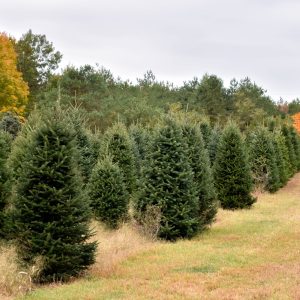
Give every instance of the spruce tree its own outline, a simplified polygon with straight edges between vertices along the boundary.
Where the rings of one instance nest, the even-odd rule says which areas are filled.
[[[6,112],[2,118],[0,122],[0,130],[2,130],[8,133],[12,136],[13,139],[16,138],[16,137],[21,129],[21,125],[19,117],[17,115],[10,112]]]
[[[180,129],[174,122],[169,121],[167,125],[161,128],[155,136],[152,145],[143,174],[143,185],[139,196],[136,202],[136,215],[140,220],[144,218],[148,207],[155,206],[159,208],[161,213],[160,226],[158,234],[159,237],[168,240],[175,240],[179,238],[189,238],[193,236],[197,233],[199,226],[199,218],[198,214],[199,208],[197,195],[191,167],[189,163],[187,148]]]
[[[128,134],[126,127],[122,123],[117,123],[106,131],[102,139],[100,150],[100,159],[102,159],[109,155],[112,158],[113,162],[118,164],[120,168],[123,172],[127,189],[130,194],[132,193],[135,187],[136,183],[136,172],[134,158],[133,144]]]
[[[7,201],[9,193],[10,175],[9,169],[8,168],[6,164],[7,163],[7,159],[9,155],[11,146],[11,138],[9,134],[5,132],[0,130],[0,238],[4,238],[6,234],[5,233],[5,225],[6,221],[5,206],[7,205]]]
[[[217,205],[216,196],[213,179],[212,172],[209,159],[208,152],[205,148],[200,130],[196,127],[188,124],[183,124],[182,129],[184,140],[187,146],[188,154],[189,161],[193,171],[196,190],[199,206],[199,218],[200,230],[211,224],[213,221],[217,212]]]
[[[251,168],[255,184],[270,192],[276,192],[280,187],[280,182],[278,166],[276,160],[276,155],[272,138],[271,133],[264,128],[259,128],[252,133],[250,137],[249,153],[250,153]]]
[[[106,224],[110,228],[114,229],[118,227],[120,223],[126,219],[128,215],[129,196],[126,187],[122,171],[118,166],[112,162],[111,158],[107,157],[97,163],[93,170],[88,186],[88,190],[91,201],[91,207],[92,207],[96,218]]]
[[[234,124],[230,123],[225,128],[221,136],[214,166],[214,173],[215,183],[218,195],[218,198],[221,203],[221,206],[226,209],[234,209],[251,207],[250,206],[257,200],[251,196],[252,185],[252,181],[249,164],[244,142],[238,127]]]
[[[31,265],[39,261],[41,265],[39,273],[34,279],[39,282],[62,281],[78,275],[94,262],[95,256],[96,244],[87,242],[91,235],[89,228],[90,211],[88,202],[82,191],[83,186],[77,170],[75,134],[66,122],[61,121],[62,116],[55,112],[53,117],[40,124],[30,133],[26,134],[27,143],[18,143],[24,146],[22,150],[27,152],[22,156],[22,162],[16,175],[15,188],[16,194],[14,202],[14,219],[16,227],[16,244],[19,257],[23,263]],[[19,151],[15,151],[18,157]]]
[[[289,160],[291,168],[289,173],[293,176],[297,170],[297,159],[293,143],[291,134],[287,125],[283,125],[281,129],[281,132],[285,139],[285,143],[288,150],[289,158]]]
[[[78,150],[79,154],[78,161],[81,171],[83,177],[84,183],[87,183],[91,174],[92,169],[96,163],[98,153],[94,153],[100,150],[94,148],[91,140],[92,139],[91,134],[87,129],[85,117],[81,111],[78,108],[74,107],[67,111],[67,117],[70,121],[74,128],[76,137],[76,143]]]
[[[203,140],[205,148],[208,149],[208,146],[211,140],[212,130],[211,126],[208,121],[202,121],[204,122],[200,123],[200,128],[202,135]]]
[[[220,139],[221,131],[219,128],[215,127],[212,131],[211,134],[210,139],[208,143],[207,150],[208,148],[209,157],[211,165],[212,167],[213,165],[215,160],[218,147],[218,144]]]
[[[291,126],[288,128],[290,133],[291,138],[291,142],[292,142],[295,155],[295,163],[296,171],[299,171],[300,169],[300,138],[297,132],[294,127],[295,126]]]
[[[285,185],[287,182],[290,176],[289,175],[289,170],[291,169],[288,156],[288,150],[285,143],[284,138],[281,134],[281,133],[277,131],[275,132],[274,133],[274,147],[276,155],[276,163],[278,167],[279,172],[279,176],[281,187]]]
[[[136,170],[137,177],[141,175],[142,167],[145,161],[146,156],[148,152],[151,138],[149,133],[148,130],[140,125],[131,125],[129,129],[129,134],[133,142],[133,150],[135,162]]]

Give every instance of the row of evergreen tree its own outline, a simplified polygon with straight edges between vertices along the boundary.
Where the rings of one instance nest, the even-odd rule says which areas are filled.
[[[122,123],[117,123],[102,135],[89,133],[84,126],[84,121],[76,109],[66,111],[56,108],[49,112],[33,113],[16,138],[4,130],[0,131],[0,233],[3,238],[14,240],[21,263],[28,265],[39,263],[40,268],[35,280],[42,282],[68,279],[79,274],[94,262],[97,243],[88,241],[92,234],[88,223],[93,216],[112,229],[131,218],[143,225],[153,209],[159,214],[157,234],[159,238],[173,241],[179,238],[191,238],[211,225],[215,218],[219,205],[226,209],[249,208],[256,200],[251,194],[255,187],[274,192],[286,184],[289,178],[300,169],[300,139],[293,127],[285,125],[278,127],[272,123],[267,127],[260,127],[250,132],[241,133],[240,129],[231,121],[224,129],[213,128],[206,122],[196,124],[170,116],[165,116],[155,128],[147,128],[137,125],[126,128]]]

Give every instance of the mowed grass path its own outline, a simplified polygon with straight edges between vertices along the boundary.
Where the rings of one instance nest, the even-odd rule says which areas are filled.
[[[102,276],[92,275],[88,278],[81,279],[65,285],[39,288],[21,299],[63,300],[124,299],[278,299],[300,299],[300,174],[297,174],[286,187],[275,194],[262,194],[252,209],[240,211],[219,211],[216,222],[209,231],[190,241],[179,241],[175,243],[156,242],[121,261],[112,272]],[[101,255],[101,242],[99,255]]]

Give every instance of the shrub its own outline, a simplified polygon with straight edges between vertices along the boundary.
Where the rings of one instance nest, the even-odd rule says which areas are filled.
[[[214,166],[214,173],[215,183],[219,199],[223,208],[228,209],[246,208],[251,206],[255,201],[256,199],[251,196],[252,185],[252,181],[246,149],[240,132],[236,125],[230,123],[225,128],[221,136]]]
[[[136,215],[140,223],[146,216],[147,207],[152,206],[157,206],[161,212],[161,217],[158,237],[168,240],[175,240],[178,238],[192,237],[197,233],[199,225],[198,211],[199,211],[198,199],[192,171],[189,161],[187,150],[180,128],[173,122],[169,120],[168,124],[160,129],[154,139],[143,174],[143,183],[140,194],[135,204],[135,207],[137,211]]]
[[[51,119],[39,124],[39,127],[26,135],[26,146],[21,150],[26,151],[22,157],[22,162],[17,173],[15,190],[16,194],[14,202],[14,219],[17,231],[16,241],[18,256],[23,263],[31,265],[39,261],[41,265],[40,271],[34,281],[45,282],[60,280],[66,280],[73,276],[77,276],[90,265],[94,262],[94,253],[96,249],[96,244],[87,242],[91,235],[89,228],[89,221],[90,215],[89,204],[82,192],[82,183],[77,172],[77,163],[73,157],[76,157],[75,134],[66,123],[60,120],[64,117],[57,113]],[[18,155],[19,151],[13,152]]]
[[[128,212],[129,197],[124,180],[124,177],[122,172],[118,165],[113,163],[111,159],[107,157],[97,163],[93,170],[88,187],[89,195],[91,199],[91,205],[94,211],[96,218],[106,224],[110,228],[116,229],[122,221],[126,219]]]

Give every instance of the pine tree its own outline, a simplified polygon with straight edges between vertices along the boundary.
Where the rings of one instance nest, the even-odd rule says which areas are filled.
[[[121,221],[123,221],[127,218],[128,212],[129,197],[124,180],[124,177],[122,172],[118,165],[112,162],[111,158],[107,157],[97,163],[93,170],[88,187],[89,194],[91,201],[91,207],[93,208],[96,218],[103,222],[110,228],[114,229],[118,227]]]
[[[16,175],[16,196],[14,202],[15,209],[14,216],[17,232],[16,241],[17,251],[20,259],[23,263],[31,265],[38,259],[41,264],[41,269],[35,280],[41,282],[46,282],[60,280],[67,280],[71,277],[78,275],[95,261],[96,244],[86,242],[92,236],[89,227],[90,214],[89,203],[82,192],[82,183],[77,170],[77,163],[74,158],[77,157],[75,141],[75,134],[68,125],[57,115],[42,123],[34,130],[26,135],[27,143],[20,143],[26,153],[22,156],[22,162]],[[18,151],[13,152],[18,155]]]
[[[5,207],[7,203],[7,199],[9,194],[9,185],[10,175],[9,170],[6,165],[7,159],[9,155],[11,146],[11,139],[8,133],[4,132],[0,130],[0,238],[6,237],[5,236],[5,226],[6,220]]]
[[[134,159],[134,155],[132,141],[129,136],[126,128],[122,123],[117,123],[112,127],[107,130],[103,137],[100,149],[100,159],[102,159],[109,155],[112,158],[113,162],[118,164],[120,168],[123,172],[126,184],[127,189],[130,194],[133,192],[136,182],[135,166]]]
[[[278,190],[280,186],[279,172],[277,163],[276,162],[276,155],[272,138],[271,133],[264,128],[259,128],[251,134],[250,139],[250,147],[249,147],[251,166],[253,177],[256,185],[261,187],[267,191],[274,192]]]
[[[141,219],[146,218],[147,207],[155,206],[160,208],[161,215],[160,226],[158,236],[167,240],[175,240],[179,238],[193,237],[197,232],[199,225],[198,210],[199,212],[198,199],[193,178],[193,173],[189,161],[187,150],[180,128],[173,122],[169,121],[167,125],[160,129],[154,138],[153,143],[143,175],[143,184],[140,196],[136,202],[136,215]]]
[[[201,229],[205,228],[206,226],[211,224],[214,220],[215,216],[217,212],[217,205],[216,196],[210,163],[208,153],[204,146],[202,136],[200,130],[194,126],[183,124],[182,129],[184,140],[188,148],[188,155],[189,161],[193,171],[196,190],[198,198],[199,208],[199,217]]]
[[[243,140],[240,132],[236,125],[230,123],[225,128],[221,136],[214,166],[214,173],[215,183],[219,199],[223,208],[228,209],[248,208],[257,200],[251,196],[252,182],[247,154]]]

